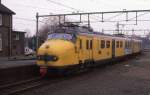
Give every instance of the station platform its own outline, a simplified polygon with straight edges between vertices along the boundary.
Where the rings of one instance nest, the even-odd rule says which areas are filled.
[[[7,84],[14,82],[20,81],[31,78],[37,76],[39,76],[39,68],[36,64],[36,60],[12,60],[14,61],[6,60],[0,60],[0,85]]]
[[[0,69],[14,68],[16,67],[25,66],[32,65],[36,65],[36,60],[15,60],[17,61],[13,60],[14,61],[6,60],[0,60]]]

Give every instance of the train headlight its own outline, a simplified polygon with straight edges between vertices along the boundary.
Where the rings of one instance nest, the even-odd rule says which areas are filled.
[[[37,60],[42,60],[42,58],[39,54],[37,57]]]
[[[45,57],[46,61],[57,61],[58,59],[58,57],[53,55],[46,55]]]
[[[58,59],[57,55],[56,57],[55,55],[53,58],[53,61],[57,61]]]

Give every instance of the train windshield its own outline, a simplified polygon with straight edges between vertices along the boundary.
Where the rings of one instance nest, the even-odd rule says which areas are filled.
[[[48,36],[48,40],[51,39],[57,39],[70,40],[74,40],[75,38],[72,34],[60,33],[52,33],[54,34],[49,34]]]

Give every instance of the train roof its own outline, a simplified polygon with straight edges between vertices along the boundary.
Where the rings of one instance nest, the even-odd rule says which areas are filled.
[[[60,33],[65,33],[77,35],[93,36],[104,37],[115,39],[120,39],[129,40],[140,41],[142,41],[136,38],[134,38],[121,34],[116,34],[112,35],[108,34],[105,34],[101,32],[93,31],[93,29],[90,29],[86,27],[81,26],[83,27],[76,26],[72,27],[73,26],[69,27],[63,27],[57,28],[59,29],[54,32],[58,33],[62,32]]]
[[[129,40],[129,41],[133,40],[138,42],[142,42],[142,40],[135,38],[129,37],[125,35],[124,36],[122,35],[123,36],[117,35],[104,34],[100,33],[96,32],[98,33],[94,32],[92,33],[93,32],[89,33],[81,32],[77,34],[80,35],[90,36],[101,37],[105,37],[113,39],[125,40]]]

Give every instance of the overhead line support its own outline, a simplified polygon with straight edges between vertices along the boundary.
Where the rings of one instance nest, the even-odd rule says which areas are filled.
[[[38,29],[39,25],[38,27],[39,23],[39,15],[40,14],[36,13],[36,50],[37,50],[39,46],[39,42],[37,41],[39,41],[38,34]]]
[[[104,15],[103,17],[104,14],[102,12],[102,22],[104,22]]]
[[[138,13],[136,11],[136,24],[137,26],[137,21]]]
[[[73,13],[67,14],[61,14],[47,15],[39,15],[39,17],[45,17],[52,16],[56,16],[61,15],[59,16],[68,15],[81,15],[79,14],[84,15],[91,14],[89,15],[94,14],[104,14],[117,13],[124,13],[137,12],[135,13],[140,12],[150,12],[150,10],[130,10],[128,11],[115,11],[101,12],[91,12],[79,13],[75,13],[71,14]]]

